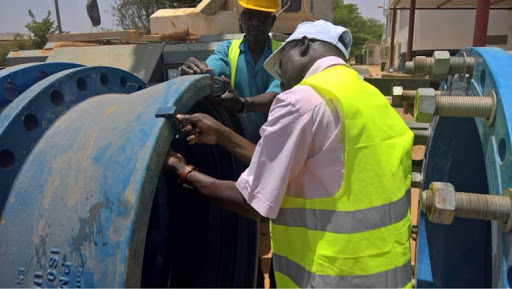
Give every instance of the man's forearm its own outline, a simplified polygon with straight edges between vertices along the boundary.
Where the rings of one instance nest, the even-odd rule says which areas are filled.
[[[246,201],[244,197],[243,197],[233,181],[222,181],[208,176],[197,171],[192,171],[187,177],[187,182],[197,189],[200,193],[208,198],[218,206],[248,217],[255,219],[259,219],[263,217],[250,205]]]
[[[277,92],[269,92],[255,96],[247,98],[249,102],[247,106],[246,111],[253,112],[268,112],[275,98],[278,94]]]
[[[221,146],[225,149],[231,153],[241,161],[244,165],[249,166],[256,147],[253,143],[238,134],[230,129],[226,128],[221,137],[217,140],[217,144]]]

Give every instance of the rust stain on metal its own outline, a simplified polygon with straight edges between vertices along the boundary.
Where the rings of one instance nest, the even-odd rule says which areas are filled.
[[[104,202],[98,202],[89,208],[89,215],[85,218],[79,218],[80,226],[77,234],[72,240],[72,249],[78,252],[86,242],[90,244],[105,246],[108,241],[105,237],[104,227],[101,221],[101,214],[104,209],[108,209],[111,210],[113,203],[108,199]]]
[[[0,227],[4,225],[6,223],[5,220],[0,220]]]
[[[126,190],[124,198],[126,202],[130,204],[134,204],[135,200],[135,194],[132,190],[128,189],[129,190]]]
[[[162,40],[169,41],[183,41],[187,42],[190,35],[188,27],[186,30],[182,31],[177,31],[173,33],[163,34],[161,36]]]
[[[10,200],[11,203],[13,203],[17,200],[13,197],[11,197]]]
[[[105,112],[103,115],[103,117],[105,117],[109,115],[111,113],[117,108],[113,106],[111,107],[109,107]]]
[[[93,145],[96,137],[96,133],[94,133],[91,137],[89,141],[88,146],[86,152],[86,156],[88,156],[89,155]]]
[[[94,46],[98,46],[100,45],[96,43],[82,42],[78,42],[66,41],[68,42],[63,42],[55,43],[54,48],[67,47],[83,47]]]

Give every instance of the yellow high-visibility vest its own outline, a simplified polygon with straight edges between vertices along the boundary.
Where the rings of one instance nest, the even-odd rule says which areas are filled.
[[[345,170],[341,189],[332,197],[308,199],[285,196],[277,217],[271,224],[272,250],[277,287],[412,287],[409,240],[411,231],[410,204],[409,190],[411,179],[411,153],[413,141],[413,134],[381,93],[374,87],[363,81],[355,71],[346,66],[335,66],[305,79],[298,85],[309,85],[326,101],[332,101],[340,116],[343,128]]]
[[[228,55],[228,59],[230,66],[230,70],[231,76],[230,78],[231,84],[234,88],[236,76],[236,71],[240,50],[239,46],[240,46],[243,40],[244,39],[233,39],[229,49]],[[271,46],[272,52],[273,52],[279,48],[283,43],[278,41],[272,40],[271,41]]]

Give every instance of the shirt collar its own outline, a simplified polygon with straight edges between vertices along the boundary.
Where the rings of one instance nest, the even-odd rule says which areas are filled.
[[[342,59],[338,57],[334,56],[327,56],[316,61],[312,67],[311,67],[307,73],[304,78],[307,78],[313,75],[321,72],[326,69],[334,66],[343,65],[347,65],[347,63]]]
[[[269,36],[268,36],[267,35],[267,40],[265,45],[265,49],[262,56],[272,55],[271,40]],[[246,40],[245,34],[240,45],[239,46],[240,51],[243,52],[248,51],[248,43]]]

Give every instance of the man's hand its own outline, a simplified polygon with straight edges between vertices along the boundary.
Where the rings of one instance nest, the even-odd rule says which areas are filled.
[[[238,96],[231,83],[230,80],[223,76],[221,77],[225,84],[227,88],[227,89],[226,93],[221,96],[218,104],[228,109],[238,112],[245,108],[244,102],[242,98]]]
[[[177,175],[179,175],[186,165],[186,160],[179,154],[175,152],[171,149],[169,149],[166,156],[164,166],[164,170],[168,170]]]
[[[223,133],[228,129],[210,116],[205,114],[194,114],[192,115],[177,115],[176,118],[182,125],[181,133],[186,136],[189,144],[199,143],[212,144],[217,144],[219,139],[223,137]]]
[[[183,65],[179,69],[182,75],[203,74],[204,72],[205,74],[208,69],[208,67],[206,63],[198,60],[193,57],[190,57],[189,59],[185,61]]]
[[[210,104],[215,105],[221,106],[225,108],[236,112],[240,112],[246,108],[244,102],[243,98],[239,97],[238,95],[232,86],[230,80],[223,76],[221,77],[224,82],[226,88],[226,92],[222,96],[218,97],[205,97],[204,100]]]

